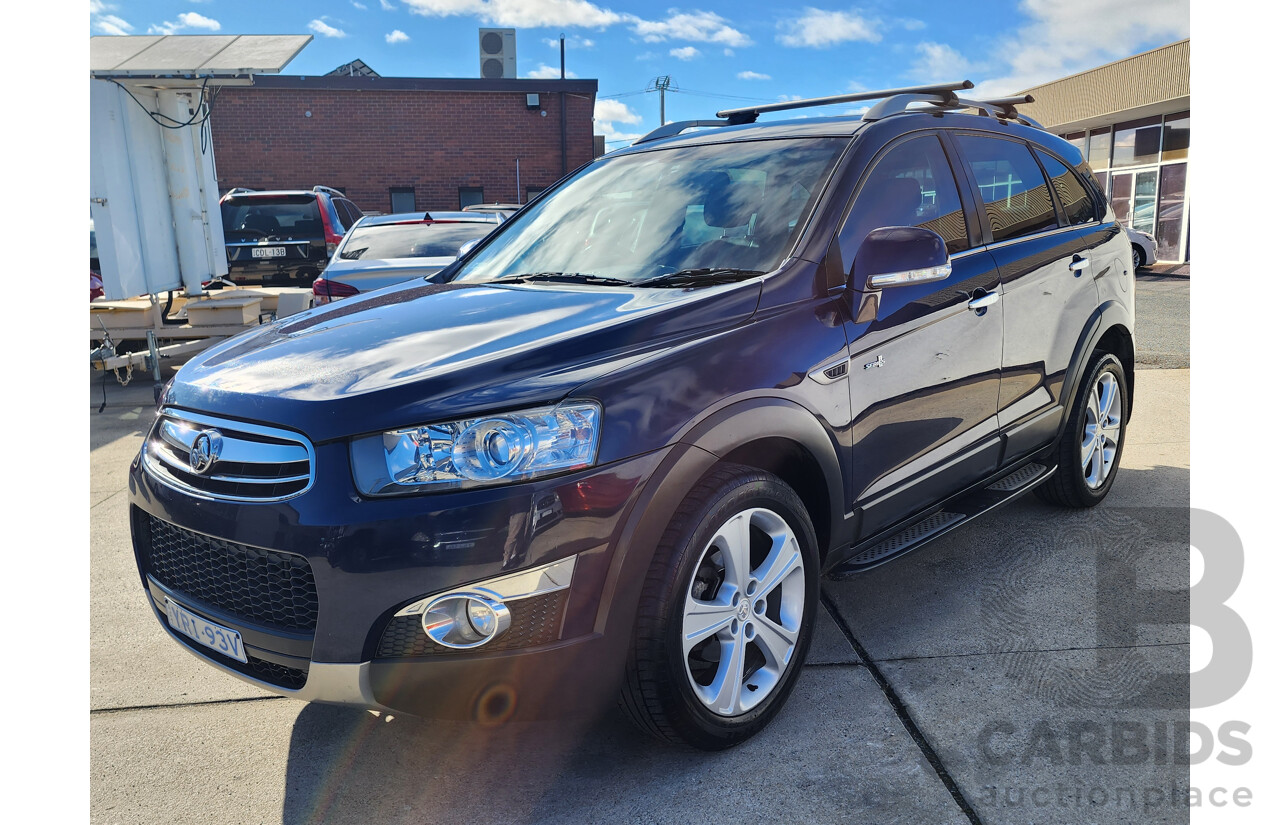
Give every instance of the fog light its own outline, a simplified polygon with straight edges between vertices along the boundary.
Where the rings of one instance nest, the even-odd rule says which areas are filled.
[[[422,616],[422,628],[434,642],[443,646],[456,649],[469,649],[482,646],[505,631],[511,624],[510,610],[492,594],[473,592],[456,592],[441,597],[428,604]]]

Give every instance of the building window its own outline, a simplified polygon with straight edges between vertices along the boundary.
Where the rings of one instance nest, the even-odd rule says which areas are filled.
[[[1081,153],[1082,157],[1085,157],[1087,152],[1087,133],[1083,131],[1064,135],[1063,138],[1077,148]]]
[[[1088,147],[1087,160],[1091,168],[1098,170],[1110,168],[1110,147],[1111,135],[1109,129],[1091,131],[1088,140]]]
[[[1166,161],[1175,160],[1184,160],[1188,158],[1190,135],[1190,117],[1189,112],[1176,113],[1165,117],[1162,160]]]
[[[460,208],[464,208],[471,205],[484,204],[483,187],[459,187],[459,200]]]
[[[391,213],[405,213],[417,211],[415,191],[413,187],[390,187],[390,209]]]
[[[1157,116],[1140,120],[1117,124],[1114,130],[1115,136],[1111,167],[1123,167],[1152,164],[1158,162],[1160,156],[1161,126],[1161,118]]]
[[[540,186],[528,186],[526,189],[526,203],[532,200],[541,194],[547,188]]]
[[[1161,168],[1159,210],[1156,223],[1157,259],[1164,260],[1177,260],[1179,256],[1179,248],[1182,240],[1187,168],[1186,163],[1166,165]]]

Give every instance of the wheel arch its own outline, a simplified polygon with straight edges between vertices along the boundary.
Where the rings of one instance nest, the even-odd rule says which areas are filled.
[[[1126,419],[1131,416],[1135,394],[1135,350],[1130,322],[1131,314],[1130,309],[1118,301],[1112,300],[1101,304],[1090,317],[1079,339],[1067,370],[1067,378],[1063,394],[1065,410],[1072,409],[1093,353],[1101,349],[1116,355],[1123,367],[1127,384]],[[1064,415],[1059,430],[1059,437],[1065,429],[1069,415]]]

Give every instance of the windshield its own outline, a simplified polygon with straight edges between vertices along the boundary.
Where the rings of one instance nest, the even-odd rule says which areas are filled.
[[[344,260],[443,257],[456,257],[461,246],[471,240],[483,237],[496,227],[497,223],[440,222],[434,223],[394,224],[359,226],[352,231],[339,253],[339,258]]]
[[[228,200],[221,205],[224,233],[228,240],[248,240],[267,237],[324,238],[324,229],[316,198],[308,195],[293,196],[249,197]]]
[[[631,283],[685,270],[722,269],[768,271],[776,267],[790,247],[803,219],[849,139],[824,138],[741,142],[677,148],[621,156],[592,165],[556,191],[532,204],[508,225],[496,242],[479,251],[457,274],[455,281],[485,281],[531,273],[571,273],[617,279]]]

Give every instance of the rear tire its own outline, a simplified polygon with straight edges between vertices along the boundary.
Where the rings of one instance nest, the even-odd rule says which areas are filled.
[[[1132,245],[1131,250],[1133,266],[1135,274],[1144,266],[1145,260],[1144,254],[1140,247],[1136,245]]]
[[[632,640],[620,704],[636,725],[658,739],[706,750],[720,750],[740,743],[763,729],[782,707],[795,684],[810,643],[818,599],[818,553],[815,533],[808,513],[796,493],[774,475],[745,466],[726,464],[711,471],[687,497],[665,531],[645,581]]]
[[[1119,359],[1111,353],[1099,352],[1094,354],[1072,409],[1066,428],[1054,450],[1058,471],[1034,491],[1041,500],[1058,506],[1080,508],[1095,506],[1106,497],[1118,473],[1128,419],[1128,392],[1125,372]]]

